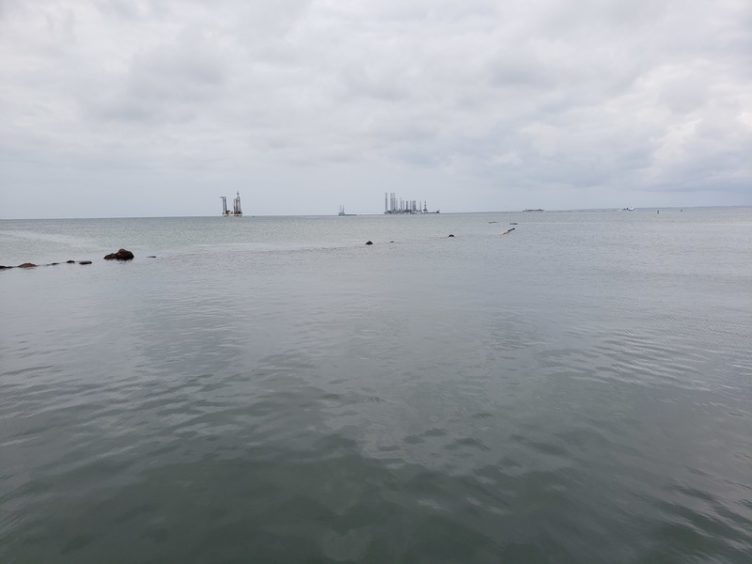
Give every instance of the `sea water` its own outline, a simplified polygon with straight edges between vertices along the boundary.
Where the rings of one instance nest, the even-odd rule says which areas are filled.
[[[421,215],[417,216],[178,218],[0,221],[0,265],[93,259],[93,265],[70,264],[0,271],[0,562],[683,562],[752,562],[752,208],[707,209]],[[108,262],[101,258],[123,246],[136,254],[132,263]]]

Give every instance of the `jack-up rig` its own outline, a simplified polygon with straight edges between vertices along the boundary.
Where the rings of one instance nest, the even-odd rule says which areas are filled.
[[[440,213],[440,210],[429,212],[426,201],[423,202],[422,209],[418,200],[406,200],[399,198],[397,194],[393,192],[389,194],[385,193],[385,198],[384,202],[385,206],[384,210],[384,214],[390,215],[395,214],[405,214],[412,215],[417,214]]]
[[[228,210],[227,205],[227,196],[219,196],[222,201],[222,216],[235,216],[239,217],[243,215],[242,212],[240,196],[239,197],[239,192],[240,191],[236,192],[236,196],[233,200],[233,211]]]

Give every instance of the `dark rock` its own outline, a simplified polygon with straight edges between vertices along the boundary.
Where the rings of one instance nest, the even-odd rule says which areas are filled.
[[[368,241],[364,244],[369,245],[373,245],[373,242],[369,240],[370,241]]]
[[[33,268],[39,266],[33,263],[27,262],[17,266],[19,267],[17,268]]]
[[[78,261],[79,266],[80,265],[87,265],[92,264],[92,261],[88,260]]]
[[[0,270],[5,269],[10,269],[15,267],[12,266],[8,266],[0,265]]]
[[[453,238],[456,236],[453,234],[449,234],[448,236],[449,238]]]
[[[75,260],[68,260],[67,259],[66,264],[75,264]]]
[[[120,249],[115,253],[108,254],[103,258],[106,260],[115,260],[124,261],[131,260],[135,257],[132,252],[125,249]]]

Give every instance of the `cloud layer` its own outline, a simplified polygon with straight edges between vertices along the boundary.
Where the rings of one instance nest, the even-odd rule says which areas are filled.
[[[752,204],[752,5],[746,0],[534,1],[516,4],[482,0],[365,0],[361,2],[284,0],[272,3],[135,0],[37,1],[0,1],[0,107],[0,217],[214,214],[218,195],[240,189],[253,213],[332,213],[341,202],[354,211],[378,212],[386,190],[426,200],[445,210],[514,209],[524,207],[569,208],[608,206]]]

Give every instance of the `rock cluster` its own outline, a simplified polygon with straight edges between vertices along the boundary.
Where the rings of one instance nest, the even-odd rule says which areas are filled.
[[[34,263],[28,262],[15,266],[10,266],[0,265],[0,270],[7,269],[18,268],[27,269],[36,268],[40,266]],[[92,260],[82,260],[77,263],[83,265],[87,265],[92,264]],[[55,266],[61,264],[58,262],[52,262],[41,266]],[[73,260],[68,260],[65,264],[74,264],[77,262]]]
[[[117,252],[109,254],[103,258],[107,260],[115,260],[124,261],[133,260],[134,255],[131,251],[120,248]],[[39,265],[30,262],[26,262],[15,267],[11,266],[0,265],[0,270],[16,268],[29,269],[38,267]],[[79,260],[78,265],[90,265],[94,262],[90,260]],[[75,264],[77,261],[70,259],[64,262],[66,264]],[[54,266],[60,264],[59,262],[52,262],[43,266]],[[156,258],[156,256],[152,256],[149,258]]]
[[[104,257],[105,260],[115,260],[124,261],[133,260],[134,254],[130,251],[121,248],[117,252],[109,254]]]

